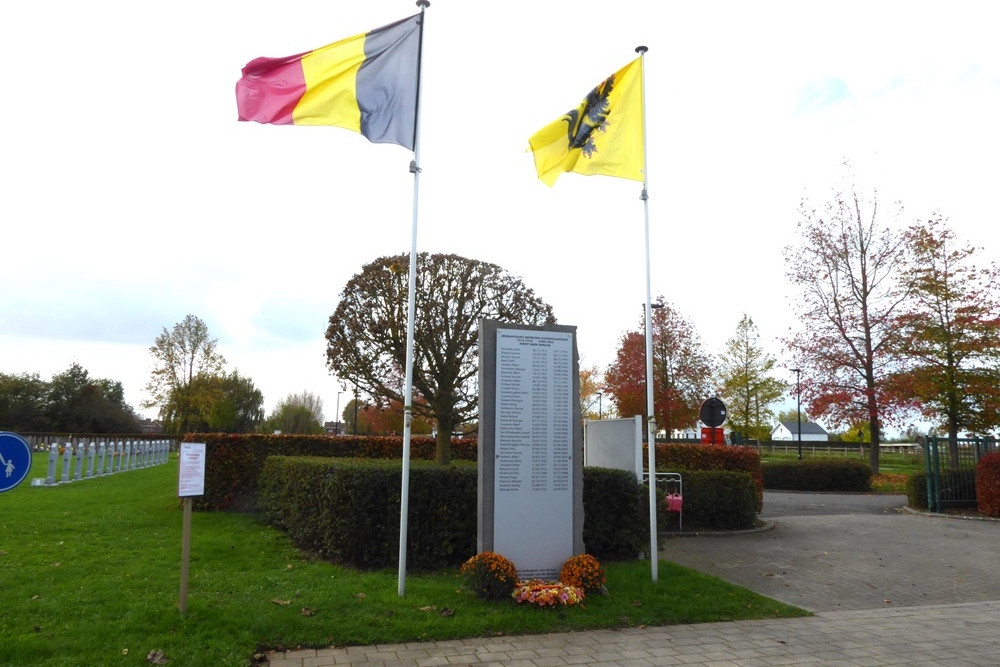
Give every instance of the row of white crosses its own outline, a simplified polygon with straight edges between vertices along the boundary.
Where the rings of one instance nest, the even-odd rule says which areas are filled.
[[[166,463],[169,458],[170,440],[138,440],[136,441],[88,442],[66,443],[62,455],[63,461],[61,477],[58,483],[62,483]],[[49,448],[48,474],[46,480],[46,485],[56,484],[56,467],[60,455],[58,443],[52,443]]]

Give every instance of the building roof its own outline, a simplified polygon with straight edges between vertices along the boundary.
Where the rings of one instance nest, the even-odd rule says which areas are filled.
[[[823,427],[816,423],[803,421],[801,424],[801,433],[804,435],[828,435],[828,433]],[[798,434],[799,423],[796,421],[784,421],[779,423],[793,434]]]

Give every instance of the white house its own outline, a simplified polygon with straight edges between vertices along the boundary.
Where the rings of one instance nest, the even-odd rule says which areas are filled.
[[[780,422],[771,430],[771,441],[798,441],[799,425],[798,421],[788,421],[784,422]],[[818,424],[813,422],[801,422],[801,442],[825,442],[829,440],[829,436],[826,430]]]

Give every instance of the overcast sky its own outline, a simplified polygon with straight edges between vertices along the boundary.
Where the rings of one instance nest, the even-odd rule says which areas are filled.
[[[858,186],[903,203],[902,226],[941,210],[964,241],[985,247],[979,262],[1000,261],[1000,50],[993,2],[588,2],[432,0],[425,32],[418,251],[453,253],[498,264],[519,277],[553,307],[560,324],[576,325],[583,365],[608,366],[623,332],[638,327],[645,296],[643,216],[639,182],[565,173],[551,190],[536,178],[526,138],[574,106],[600,81],[636,57],[635,46],[645,45],[652,290],[694,322],[709,353],[718,354],[744,312],[753,317],[769,350],[781,361],[792,293],[784,277],[782,249],[794,240],[800,201],[824,202],[850,161]],[[373,145],[358,134],[338,128],[268,126],[237,122],[234,86],[245,63],[259,56],[291,56],[417,13],[414,2],[173,1],[8,2],[0,8],[0,51],[7,66],[0,118],[2,257],[0,264],[0,372],[53,375],[78,362],[94,376],[120,380],[130,403],[139,408],[153,362],[148,350],[157,335],[192,313],[205,321],[231,368],[253,379],[270,409],[287,394],[308,390],[323,398],[327,419],[334,419],[341,385],[325,368],[325,327],[346,281],[376,257],[409,252],[413,200],[412,153],[396,145]]]

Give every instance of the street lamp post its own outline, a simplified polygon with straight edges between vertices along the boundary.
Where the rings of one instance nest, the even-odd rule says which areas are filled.
[[[339,407],[340,395],[347,392],[341,391],[337,391],[337,406],[336,410],[335,431],[335,435],[340,435],[341,417]]]
[[[358,383],[357,378],[355,383],[354,402],[355,402],[354,409],[354,423],[353,428],[355,437],[357,434],[358,405],[359,400],[358,397]]]
[[[801,429],[800,391],[800,377],[801,369],[797,368],[792,369],[792,371],[796,373],[796,388],[797,410],[797,425],[798,433],[797,431],[798,447],[798,460],[802,460]]]
[[[599,401],[599,420],[603,419],[602,418],[602,392],[597,392],[597,394]]]

